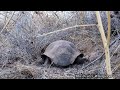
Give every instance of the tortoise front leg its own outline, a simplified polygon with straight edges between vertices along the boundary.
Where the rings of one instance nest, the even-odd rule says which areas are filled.
[[[48,66],[50,64],[49,59],[50,58],[46,58],[44,63],[43,66]]]

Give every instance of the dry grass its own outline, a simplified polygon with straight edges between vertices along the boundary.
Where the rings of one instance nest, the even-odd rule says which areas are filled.
[[[96,26],[85,27],[81,26],[86,24],[90,25],[91,24],[96,23],[95,17],[95,13],[88,11],[90,12],[76,11],[66,11],[68,12],[62,11],[64,12],[58,11],[40,11],[34,12],[24,11],[26,12],[21,11],[15,12],[8,11],[4,12],[1,12],[2,19],[0,19],[0,33],[1,31],[0,40],[0,78],[21,79],[61,79],[70,79],[83,78],[80,76],[88,76],[88,78],[105,78],[105,65],[104,59],[105,59],[103,54],[104,50],[100,36],[100,34]],[[40,55],[41,53],[41,49],[48,44],[54,41],[61,39],[67,40],[73,42],[80,51],[84,53],[86,58],[88,58],[90,62],[88,62],[82,65],[71,65],[70,67],[66,68],[60,68],[51,66],[50,68],[44,67],[41,65],[39,63],[41,59]],[[119,48],[114,54],[111,52],[114,51],[116,47],[119,43],[119,39],[116,39],[112,32],[111,42],[112,41],[117,40],[111,45],[110,50],[110,54],[112,55],[113,54],[113,56],[111,60],[112,70],[118,65],[119,61]],[[117,73],[119,69],[118,68],[114,74],[114,78],[119,78],[119,74]],[[102,18],[102,19],[107,21],[107,19],[104,15],[105,12],[101,12]],[[115,23],[115,30],[119,29]],[[106,26],[106,22],[103,22],[103,25]],[[113,20],[112,18],[111,21],[113,23]],[[119,31],[118,33],[117,37],[119,34]],[[116,20],[118,20],[117,17]]]

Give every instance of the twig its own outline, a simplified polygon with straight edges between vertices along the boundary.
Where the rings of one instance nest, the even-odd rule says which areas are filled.
[[[120,64],[119,64],[112,70],[113,74],[120,66]],[[120,46],[120,45],[119,45],[114,52],[111,57],[111,59],[116,51],[117,51]]]
[[[118,46],[115,50],[111,56],[112,59],[113,56],[120,46],[119,44]]]
[[[91,62],[87,65],[80,70],[83,70],[89,66],[102,58],[105,53],[102,54],[102,55],[93,61]]]
[[[120,62],[112,71],[114,73],[120,66]]]
[[[62,29],[51,32],[40,35],[38,36],[44,36],[48,35],[62,31],[64,31],[72,28],[81,27],[94,26],[96,26],[96,24],[89,24],[87,25],[77,25],[70,27],[69,27]]]
[[[5,19],[4,22],[5,24],[8,17],[7,16],[7,12],[5,12],[4,18]]]
[[[108,28],[107,41],[109,47],[110,42],[111,30],[111,22],[110,11],[107,11],[108,23]]]
[[[119,36],[113,41],[112,42],[110,45],[110,47],[118,40],[120,39],[120,36]]]
[[[0,32],[0,35],[9,23],[13,16],[15,12],[15,10],[13,13],[4,26]]]

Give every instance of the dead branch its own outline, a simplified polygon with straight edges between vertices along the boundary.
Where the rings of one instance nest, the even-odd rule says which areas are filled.
[[[96,24],[89,24],[87,25],[77,25],[70,27],[69,27],[62,29],[51,32],[40,35],[38,36],[46,36],[52,34],[57,33],[61,31],[63,31],[74,28],[79,27],[85,27],[92,26],[96,26]]]
[[[98,23],[98,28],[101,35],[101,36],[103,43],[104,46],[106,59],[105,60],[106,65],[106,69],[108,77],[112,77],[112,73],[111,69],[110,58],[109,49],[106,37],[105,36],[104,30],[103,27],[101,18],[100,13],[99,11],[96,11],[96,15]]]

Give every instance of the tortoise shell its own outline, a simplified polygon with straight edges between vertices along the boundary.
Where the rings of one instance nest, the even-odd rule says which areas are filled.
[[[77,49],[73,43],[65,40],[59,40],[54,42],[53,42],[47,46],[47,47],[44,53],[42,54],[45,56],[49,58],[50,58],[51,62],[52,62],[56,65],[61,66],[67,66],[74,63],[75,60],[80,54],[79,50]]]

